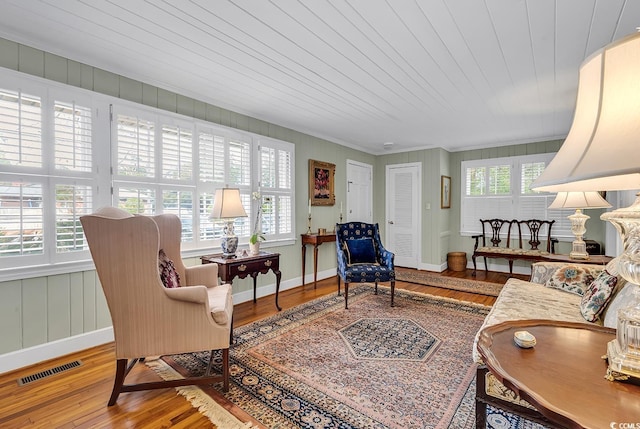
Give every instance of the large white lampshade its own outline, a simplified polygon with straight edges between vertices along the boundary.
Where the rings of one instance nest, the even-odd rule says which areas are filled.
[[[554,192],[564,191],[615,190],[640,189],[640,160],[638,156],[640,145],[640,34],[636,33],[608,45],[585,61],[580,69],[577,103],[573,124],[565,142],[550,164],[530,188],[536,190]],[[609,366],[608,378],[613,379],[619,376],[640,378],[640,304],[619,310],[616,340],[611,341],[606,349]],[[634,284],[640,284],[640,196],[631,206],[602,214],[601,219],[610,221],[621,235],[624,245],[624,251],[617,259],[617,269],[622,277]]]
[[[237,217],[247,217],[247,214],[242,204],[239,189],[235,188],[223,188],[216,190],[214,198],[214,204],[211,215],[212,219],[219,219],[226,220],[226,224],[224,230],[224,234],[221,239],[221,246],[223,253],[223,257],[227,258],[234,257],[238,246],[238,238],[234,233],[234,222]]]

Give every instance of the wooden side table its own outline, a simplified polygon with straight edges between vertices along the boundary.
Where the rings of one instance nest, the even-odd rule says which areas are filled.
[[[488,327],[481,331],[478,349],[490,371],[507,387],[517,393],[534,406],[543,416],[562,427],[599,429],[612,427],[619,428],[624,423],[638,423],[640,419],[640,386],[631,383],[611,382],[604,378],[607,368],[606,361],[601,358],[606,352],[608,342],[615,337],[615,330],[596,325],[545,320],[516,320]],[[515,345],[513,338],[514,331],[526,330],[536,337],[537,343],[532,349],[522,349]]]
[[[218,272],[219,276],[223,282],[231,284],[234,278],[238,277],[242,279],[250,275],[253,279],[253,302],[256,303],[256,279],[259,273],[266,274],[270,269],[276,275],[276,286],[275,303],[276,307],[280,312],[281,308],[278,303],[281,274],[279,267],[279,253],[261,252],[257,255],[231,258],[223,258],[222,254],[206,255],[201,257],[202,264],[217,263],[219,268]]]
[[[336,242],[336,237],[335,233],[329,234],[313,234],[301,234],[302,256],[302,285],[305,286],[305,273],[306,251],[306,245],[313,245],[314,255],[314,288],[316,287],[317,279],[317,268],[318,246],[326,242]]]

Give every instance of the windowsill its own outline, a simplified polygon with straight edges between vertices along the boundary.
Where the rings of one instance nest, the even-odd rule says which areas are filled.
[[[92,259],[72,262],[53,264],[4,269],[0,270],[0,282],[19,280],[80,272],[93,270],[95,269]],[[199,257],[203,255],[222,252],[219,246],[217,247],[190,249],[182,252],[183,259]],[[292,245],[296,243],[296,238],[266,241],[261,243],[261,248],[265,249]],[[239,244],[239,249],[248,248],[248,243]]]

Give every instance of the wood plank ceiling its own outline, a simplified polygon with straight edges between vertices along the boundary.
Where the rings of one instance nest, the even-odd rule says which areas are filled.
[[[3,0],[0,6],[0,36],[244,114],[373,153],[384,153],[383,143],[394,142],[392,152],[439,146],[451,151],[566,137],[573,114],[580,63],[600,47],[634,31],[640,23],[640,0],[270,0]]]

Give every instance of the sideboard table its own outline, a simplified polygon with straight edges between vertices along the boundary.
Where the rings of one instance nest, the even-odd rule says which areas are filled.
[[[608,364],[601,358],[606,352],[608,342],[615,337],[615,330],[595,325],[545,320],[516,320],[488,327],[481,331],[478,348],[489,370],[505,385],[533,405],[543,416],[562,427],[594,429],[632,427],[621,425],[640,422],[640,386],[631,383],[607,381],[604,377]],[[537,344],[532,349],[521,349],[513,341],[514,331],[527,330],[537,338]]]
[[[318,246],[326,242],[336,242],[336,237],[335,233],[330,233],[320,234],[310,233],[308,234],[301,234],[302,256],[302,286],[306,285],[305,284],[305,274],[306,252],[306,244],[313,245],[314,257],[314,288],[316,287],[317,279],[317,268],[318,250]]]
[[[223,258],[222,254],[206,255],[201,257],[202,264],[213,263],[218,264],[219,270],[218,274],[223,282],[231,284],[233,280],[236,276],[242,279],[250,275],[253,279],[253,302],[256,303],[256,279],[259,273],[266,274],[270,269],[276,275],[276,286],[275,303],[276,307],[280,312],[281,308],[278,303],[279,290],[281,277],[281,273],[279,269],[279,253],[261,252],[257,255],[253,256],[240,256],[233,258]]]

